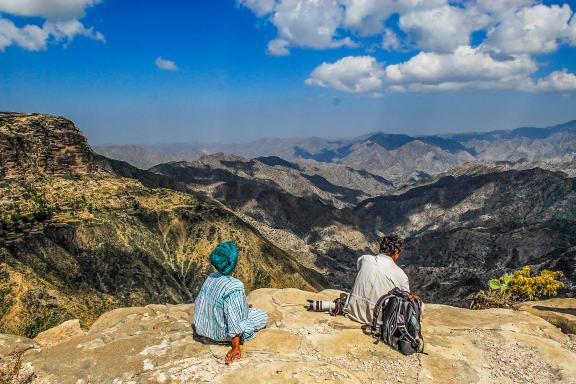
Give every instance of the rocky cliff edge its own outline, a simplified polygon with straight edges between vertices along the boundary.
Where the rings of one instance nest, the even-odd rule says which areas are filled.
[[[249,302],[267,311],[270,317],[268,328],[261,331],[256,339],[244,345],[242,358],[230,366],[224,365],[224,356],[229,347],[203,345],[193,340],[190,328],[194,305],[156,305],[118,309],[105,313],[86,331],[80,329],[78,322],[70,321],[42,333],[34,340],[8,335],[0,336],[0,357],[18,348],[30,348],[23,356],[23,371],[35,372],[34,383],[248,383],[551,383],[576,383],[576,344],[573,338],[540,317],[527,312],[498,309],[474,311],[442,305],[426,305],[424,316],[424,332],[427,353],[406,357],[365,335],[359,325],[343,317],[332,317],[324,313],[307,312],[302,306],[308,298],[330,300],[339,295],[340,291],[330,290],[314,293],[293,289],[258,289],[249,294]],[[561,312],[570,314],[576,307],[576,299],[563,299]]]

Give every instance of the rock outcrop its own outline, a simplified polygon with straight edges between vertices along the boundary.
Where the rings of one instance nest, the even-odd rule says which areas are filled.
[[[60,175],[86,174],[96,170],[94,159],[94,154],[80,130],[70,121],[62,117],[32,114],[0,113],[0,179],[16,179],[41,173]]]
[[[63,335],[59,343],[44,348],[37,346],[23,355],[24,368],[35,371],[35,383],[248,383],[508,383],[576,383],[576,345],[569,336],[541,318],[525,312],[500,309],[473,311],[441,305],[425,305],[424,332],[427,353],[405,357],[381,343],[375,344],[370,336],[365,334],[359,325],[343,317],[332,317],[324,313],[307,312],[303,307],[306,299],[334,299],[340,291],[329,290],[313,293],[292,289],[259,289],[249,294],[249,302],[269,313],[268,328],[260,331],[256,339],[244,344],[242,358],[228,367],[223,363],[228,346],[204,345],[193,340],[190,326],[194,309],[193,305],[151,305],[140,307],[116,309],[101,316],[85,334],[70,337],[66,332],[52,332]],[[5,345],[28,346],[34,342],[0,335],[0,353],[5,355],[9,350]]]
[[[564,333],[571,334],[576,334],[576,299],[560,298],[555,298],[549,300],[526,302],[517,306],[517,309],[531,313],[542,318],[561,329]]]

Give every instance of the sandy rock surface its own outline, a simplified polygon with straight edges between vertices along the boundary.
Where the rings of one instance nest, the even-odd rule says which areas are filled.
[[[544,319],[558,327],[565,333],[576,334],[576,299],[564,298],[555,298],[547,300],[528,302],[520,304],[517,309],[531,313]]]
[[[49,329],[39,334],[34,338],[34,342],[43,348],[47,348],[54,345],[59,344],[67,340],[76,336],[80,336],[85,335],[85,331],[81,329],[80,323],[78,319],[72,319],[74,320],[69,320],[55,327]]]
[[[23,360],[33,368],[36,375],[35,383],[210,383],[517,383],[576,383],[576,351],[570,338],[550,323],[526,312],[499,309],[475,311],[441,305],[426,305],[424,331],[427,353],[405,357],[383,344],[374,344],[372,338],[364,333],[359,325],[343,317],[332,317],[327,314],[307,312],[303,307],[307,299],[334,299],[340,291],[329,290],[313,293],[292,289],[260,289],[249,294],[249,302],[267,311],[270,317],[268,328],[259,332],[257,338],[243,346],[241,359],[230,366],[223,364],[228,346],[203,345],[193,340],[190,326],[194,309],[193,305],[158,305],[118,309],[102,315],[85,334],[62,338],[61,342],[47,347],[37,347],[26,352]],[[0,339],[0,353],[8,353],[11,343],[30,344],[30,340],[3,335]]]

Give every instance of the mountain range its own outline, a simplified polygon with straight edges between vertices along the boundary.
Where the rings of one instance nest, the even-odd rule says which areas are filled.
[[[560,162],[572,161],[576,159],[576,121],[572,121],[547,128],[522,128],[487,132],[415,137],[398,134],[388,134],[379,132],[350,139],[330,140],[315,137],[299,139],[263,139],[243,144],[172,144],[149,146],[139,146],[107,145],[96,146],[96,151],[108,157],[126,161],[138,167],[146,169],[163,162],[196,160],[203,154],[211,154],[219,152],[238,155],[250,159],[259,157],[276,156],[289,161],[308,160],[326,164],[342,164],[358,170],[363,170],[383,177],[399,185],[425,179],[428,175],[441,173],[463,163],[474,161],[516,161],[521,159]]]

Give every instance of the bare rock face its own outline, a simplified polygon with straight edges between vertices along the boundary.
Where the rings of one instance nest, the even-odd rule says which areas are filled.
[[[567,298],[556,298],[547,300],[527,302],[520,304],[517,308],[518,310],[525,311],[542,318],[560,328],[565,333],[576,334],[576,300]]]
[[[40,346],[46,348],[63,342],[67,340],[76,336],[83,336],[86,332],[81,329],[80,323],[78,319],[74,319],[72,320],[68,320],[57,326],[49,329],[39,334],[34,338],[34,342]]]
[[[269,313],[269,326],[258,333],[257,338],[243,345],[241,359],[229,366],[223,363],[228,346],[203,345],[193,340],[190,328],[194,309],[193,305],[157,305],[116,309],[101,316],[85,335],[78,335],[46,348],[29,350],[24,356],[24,362],[35,371],[37,383],[307,383],[448,383],[574,383],[576,376],[576,350],[569,337],[545,320],[526,312],[499,309],[476,311],[440,305],[426,305],[424,317],[424,333],[427,353],[405,357],[381,343],[375,345],[372,338],[364,333],[359,325],[343,317],[332,317],[324,313],[307,312],[303,306],[307,298],[330,300],[339,295],[340,291],[330,290],[314,293],[293,289],[258,289],[249,295],[249,302]],[[0,340],[9,340],[4,335]]]
[[[60,175],[83,174],[94,172],[96,168],[94,160],[94,154],[80,130],[70,121],[62,117],[34,114],[0,113],[0,179],[17,179],[40,173]]]

